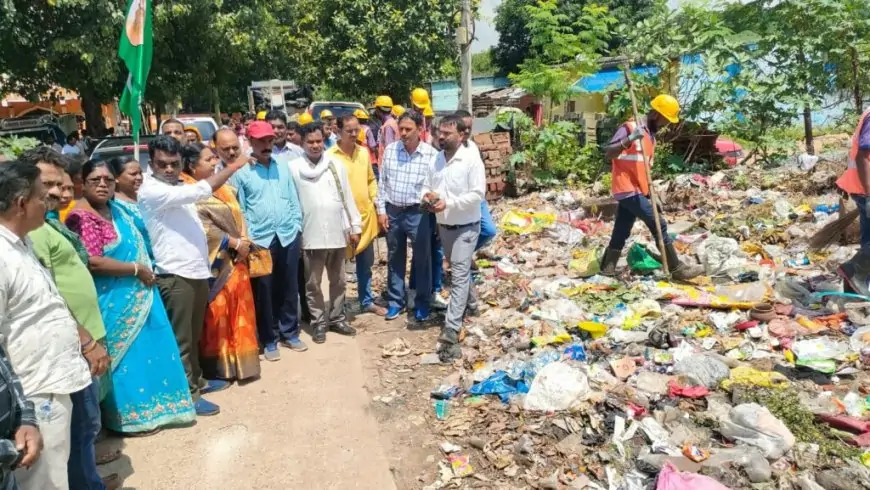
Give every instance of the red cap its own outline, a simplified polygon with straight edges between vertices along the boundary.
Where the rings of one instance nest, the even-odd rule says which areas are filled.
[[[275,136],[272,126],[268,122],[262,121],[252,121],[248,126],[247,133],[249,138],[260,139]]]

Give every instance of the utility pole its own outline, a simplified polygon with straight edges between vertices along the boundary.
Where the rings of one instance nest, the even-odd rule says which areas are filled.
[[[470,0],[462,0],[462,8],[461,12],[460,25],[457,30],[457,42],[460,50],[461,62],[460,95],[459,108],[472,112],[472,63],[471,46],[473,38],[474,27]]]

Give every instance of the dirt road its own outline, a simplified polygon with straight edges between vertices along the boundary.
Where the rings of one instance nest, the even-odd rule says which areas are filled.
[[[379,437],[378,426],[370,410],[370,398],[364,387],[366,380],[357,339],[349,339],[330,334],[326,344],[318,345],[309,342],[311,349],[303,354],[282,350],[282,361],[274,363],[262,362],[262,379],[211,395],[209,399],[219,404],[222,411],[218,416],[202,418],[191,428],[167,430],[153,436],[111,441],[123,447],[123,458],[102,468],[100,472],[115,471],[125,478],[124,488],[144,490],[294,489],[319,490],[335,489],[396,490],[389,463]]]

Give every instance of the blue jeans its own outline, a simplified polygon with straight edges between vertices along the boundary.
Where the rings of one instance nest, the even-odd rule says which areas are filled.
[[[631,233],[634,224],[636,219],[642,220],[649,230],[655,239],[656,235],[652,204],[649,199],[642,195],[636,195],[619,201],[617,213],[611,238],[608,248],[615,250],[622,250]],[[659,214],[661,225],[662,236],[665,244],[672,243],[667,231],[667,224],[662,214],[661,208],[659,206]]]
[[[496,236],[497,230],[491,214],[486,200],[481,201],[481,213],[480,232],[475,250],[476,251],[486,245]]]
[[[413,261],[412,265],[418,285],[416,289],[415,305],[418,309],[429,305],[431,293],[431,280],[432,270],[429,258],[431,253],[432,230],[428,216],[419,206],[415,205],[404,207],[400,207],[387,203],[386,208],[389,224],[387,234],[388,256],[388,297],[390,306],[400,308],[405,306],[405,273],[407,261],[407,240],[411,239],[414,257],[426,259]]]
[[[870,219],[864,211],[867,203],[867,196],[851,195],[852,199],[856,202],[859,212],[860,236],[861,248],[864,250],[870,250]]]
[[[374,241],[367,248],[355,257],[356,274],[358,283],[359,301],[361,306],[365,308],[373,304],[375,298],[372,289],[372,267],[374,263]]]
[[[68,462],[68,475],[70,490],[104,490],[105,488],[97,471],[95,449],[94,445],[101,427],[101,414],[99,403],[100,387],[98,378],[94,378],[92,383],[86,388],[70,395],[73,406],[70,431],[70,456]]]
[[[430,249],[431,249],[432,291],[436,293],[440,292],[443,288],[443,268],[444,250],[438,232],[438,228],[435,215],[431,213],[427,213],[429,217],[430,225],[432,232],[431,244]],[[415,259],[412,259],[412,264],[409,285],[410,289],[416,289],[416,276],[414,263]]]
[[[252,279],[252,286],[255,302],[258,336],[261,347],[274,343],[281,339],[288,340],[299,337],[299,271],[301,243],[301,230],[292,243],[282,247],[276,234],[269,247],[273,263],[272,274]]]

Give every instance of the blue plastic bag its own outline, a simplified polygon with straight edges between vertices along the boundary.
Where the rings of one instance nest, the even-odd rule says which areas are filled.
[[[472,395],[482,395],[493,394],[498,395],[502,402],[508,403],[510,396],[520,393],[528,393],[529,389],[527,384],[522,380],[517,380],[510,378],[505,371],[496,371],[485,380],[471,387],[467,392]]]

